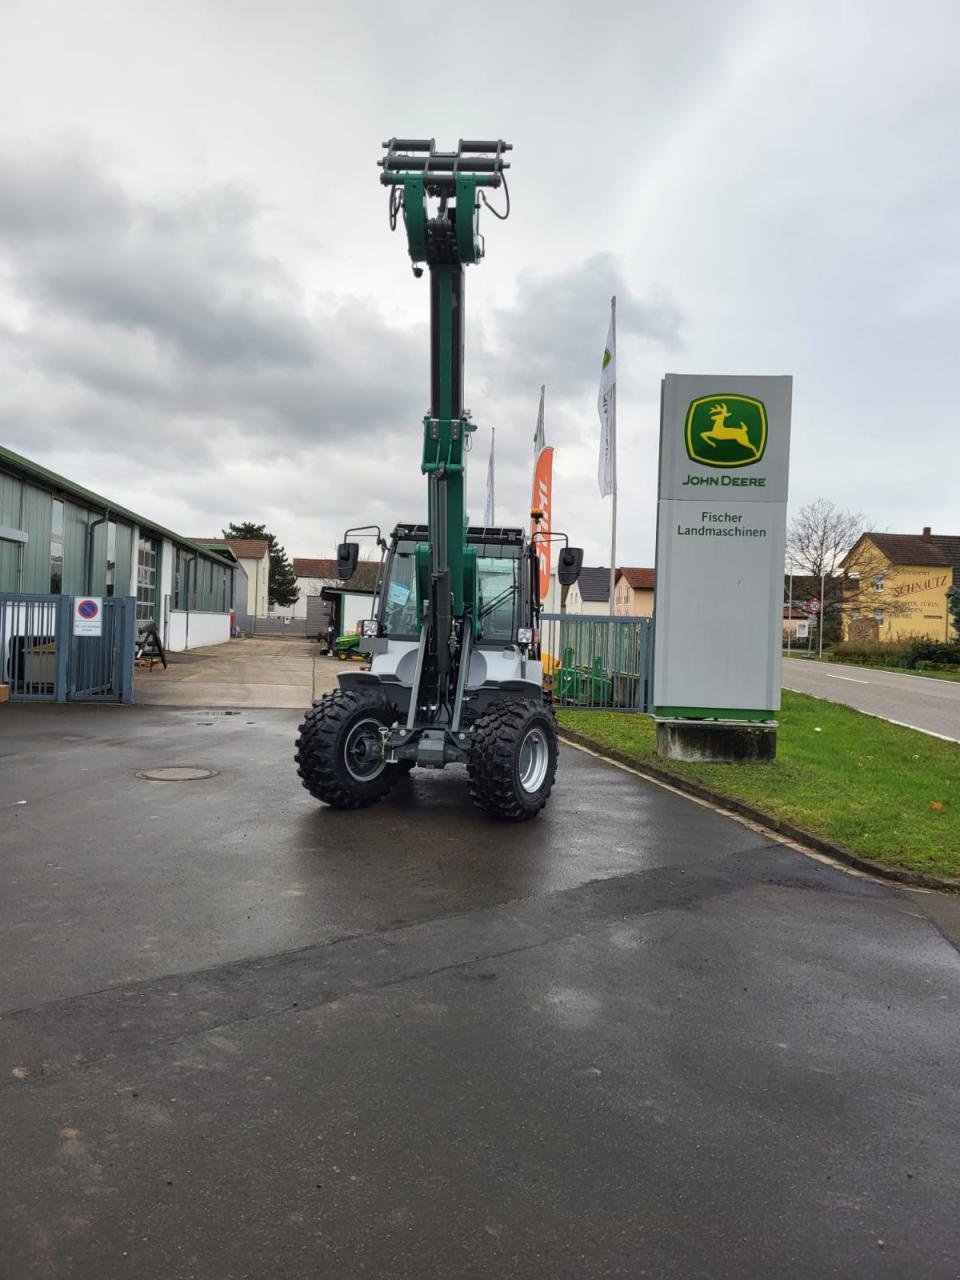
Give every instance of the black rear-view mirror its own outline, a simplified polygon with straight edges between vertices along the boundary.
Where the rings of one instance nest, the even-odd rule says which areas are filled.
[[[581,548],[567,546],[560,551],[557,570],[558,583],[562,586],[569,586],[576,582],[580,575],[583,559],[583,552]]]
[[[337,549],[337,577],[342,580],[348,580],[355,574],[359,557],[359,544],[355,542],[346,542],[339,545]]]

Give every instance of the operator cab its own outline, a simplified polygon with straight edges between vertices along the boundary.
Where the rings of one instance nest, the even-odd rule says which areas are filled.
[[[469,527],[466,544],[477,548],[478,600],[481,630],[476,646],[480,648],[502,648],[518,644],[518,630],[531,628],[533,611],[531,562],[527,541],[521,528],[491,528]],[[398,525],[392,533],[377,609],[378,635],[392,641],[415,642],[419,641],[416,583],[416,547],[429,539],[426,525]]]

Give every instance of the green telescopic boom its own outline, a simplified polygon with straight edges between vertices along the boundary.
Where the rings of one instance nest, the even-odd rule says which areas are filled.
[[[389,216],[392,229],[402,213],[414,275],[422,276],[425,263],[430,276],[431,360],[430,410],[423,420],[422,472],[428,477],[428,544],[417,547],[417,583],[420,625],[430,628],[424,670],[427,696],[443,701],[449,696],[450,677],[469,630],[471,640],[479,634],[476,549],[467,545],[466,478],[466,438],[476,429],[463,405],[464,319],[464,266],[481,261],[485,246],[478,227],[481,202],[501,219],[509,214],[505,153],[512,147],[503,141],[461,140],[456,152],[437,152],[434,139],[394,138],[384,143],[381,182],[389,188]],[[484,189],[503,185],[507,200],[504,213],[488,205]]]

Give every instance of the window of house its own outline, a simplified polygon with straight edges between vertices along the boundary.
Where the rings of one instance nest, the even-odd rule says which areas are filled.
[[[876,610],[874,613],[874,618],[880,628],[884,625],[884,614],[882,610]]]
[[[54,499],[52,505],[50,555],[50,594],[61,594],[63,585],[64,549],[64,504],[62,500]]]
[[[873,589],[877,592],[882,592],[884,588],[885,577],[883,573],[874,574],[873,581]]]
[[[851,611],[851,619],[854,621],[859,621],[861,617],[861,612],[859,608],[853,608]]]

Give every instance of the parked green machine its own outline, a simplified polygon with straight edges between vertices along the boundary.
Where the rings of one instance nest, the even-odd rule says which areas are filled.
[[[402,213],[415,278],[429,270],[431,330],[431,407],[423,422],[422,472],[427,478],[427,524],[398,524],[387,549],[374,616],[363,624],[363,649],[371,653],[370,670],[344,672],[337,690],[316,701],[299,728],[296,760],[303,785],[316,798],[338,808],[358,808],[377,802],[409,768],[466,764],[473,800],[488,813],[514,822],[532,818],[544,807],[554,783],[558,752],[556,725],[543,685],[539,629],[540,602],[537,550],[522,528],[469,528],[465,506],[466,458],[475,425],[463,406],[464,268],[482,259],[485,245],[478,228],[481,203],[499,218],[508,216],[506,142],[461,140],[456,152],[437,152],[433,139],[393,139],[385,145],[381,181],[388,188],[391,229]],[[558,581],[571,584],[579,574],[583,553],[565,540],[558,562]],[[345,540],[338,548],[338,575],[349,580],[358,564],[359,544]],[[503,213],[489,206],[485,190],[503,187],[506,202]]]

